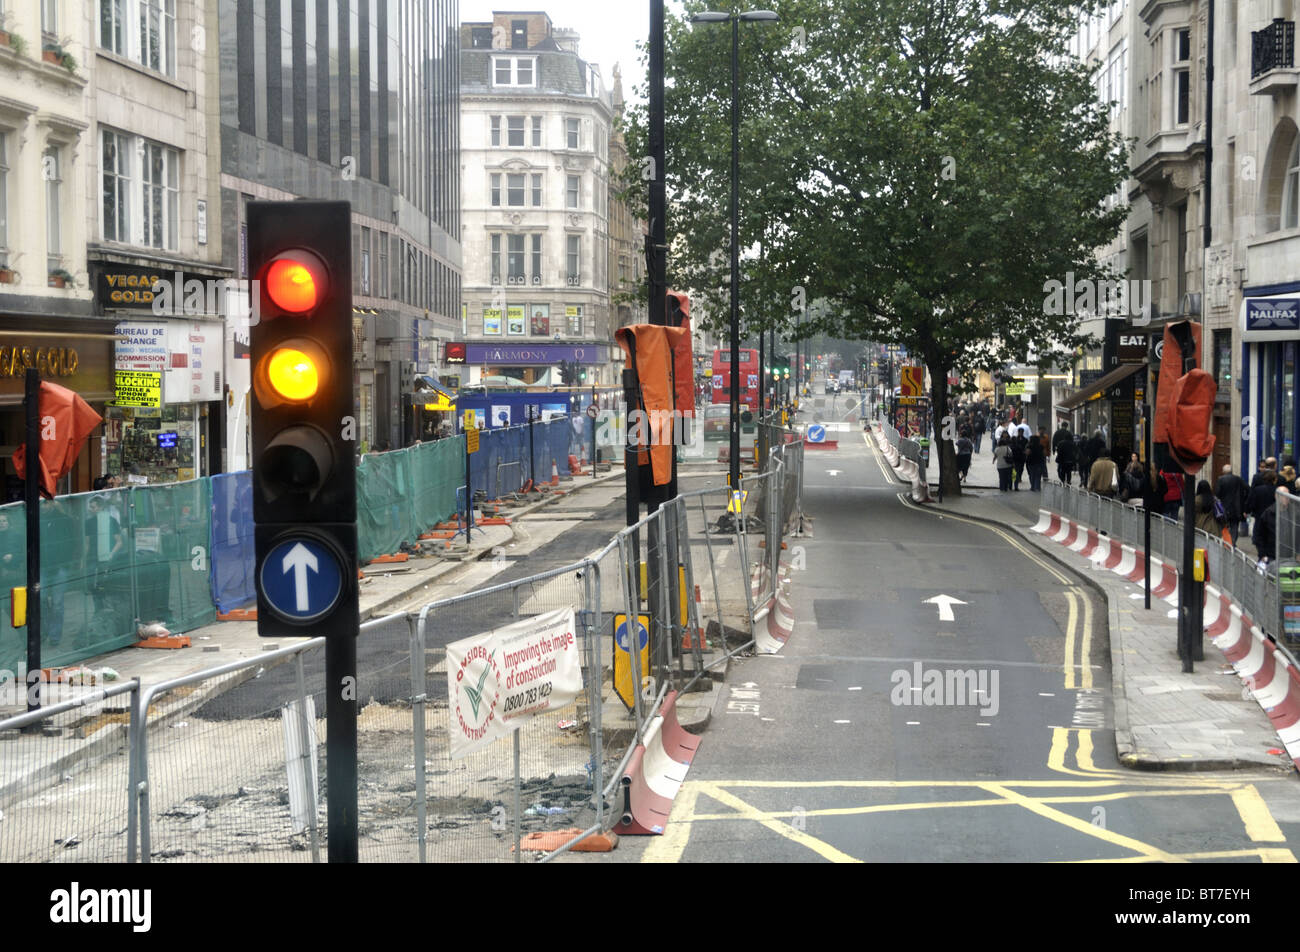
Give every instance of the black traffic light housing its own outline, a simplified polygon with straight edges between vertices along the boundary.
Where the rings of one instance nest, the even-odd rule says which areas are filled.
[[[350,204],[345,202],[257,202],[247,204],[248,261],[255,299],[250,331],[252,468],[259,634],[265,637],[358,634],[356,506],[356,427],[354,399]]]

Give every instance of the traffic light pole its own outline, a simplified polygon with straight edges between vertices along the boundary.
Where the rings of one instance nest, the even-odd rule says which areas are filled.
[[[34,367],[28,367],[25,376],[25,411],[26,435],[24,495],[25,502],[27,589],[27,710],[32,711],[40,708],[41,650],[41,581],[39,504],[40,498],[40,435],[39,402],[40,384],[39,371]],[[41,725],[33,724],[32,729],[37,732]]]

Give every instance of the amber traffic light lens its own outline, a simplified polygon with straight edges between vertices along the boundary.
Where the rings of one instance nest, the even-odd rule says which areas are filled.
[[[277,307],[292,313],[303,313],[316,307],[323,293],[323,277],[305,262],[291,258],[280,258],[271,263],[265,279],[268,296]]]
[[[300,350],[285,347],[278,349],[271,357],[267,367],[267,371],[269,382],[274,390],[285,399],[297,401],[308,400],[315,396],[318,390],[320,381],[320,372],[314,360],[307,354]]]

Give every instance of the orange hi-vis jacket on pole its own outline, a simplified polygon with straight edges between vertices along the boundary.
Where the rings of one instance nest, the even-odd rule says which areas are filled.
[[[618,329],[614,337],[627,355],[626,367],[635,371],[638,379],[640,407],[629,407],[629,426],[633,426],[630,413],[637,409],[645,413],[648,424],[649,445],[639,450],[638,463],[651,465],[654,485],[667,485],[672,479],[675,419],[693,414],[695,410],[690,329],[658,325],[640,324]]]
[[[1183,321],[1165,325],[1152,432],[1152,444],[1170,444],[1170,414],[1175,394],[1175,386],[1184,373],[1181,345],[1190,333],[1196,356],[1195,367],[1200,368],[1201,342],[1201,326],[1198,322]]]

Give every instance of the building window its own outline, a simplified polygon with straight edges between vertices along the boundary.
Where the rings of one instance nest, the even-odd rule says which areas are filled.
[[[491,284],[501,284],[502,263],[501,258],[502,254],[501,241],[502,236],[494,233],[491,237]]]
[[[0,131],[0,268],[7,268],[9,248],[7,215],[9,171],[8,154],[10,139],[9,133],[5,131]]]
[[[578,150],[580,146],[579,120],[574,118],[565,119],[566,137],[566,147],[571,150]]]
[[[498,208],[501,204],[501,176],[498,172],[490,174],[490,205]]]
[[[507,204],[512,207],[521,207],[525,205],[525,176],[521,174],[510,174],[506,175],[507,183]]]
[[[528,49],[527,28],[528,24],[528,20],[512,20],[511,43],[511,49],[524,50]]]
[[[42,170],[46,186],[47,271],[53,271],[62,267],[61,208],[61,172],[60,151],[58,147],[52,145],[43,152]]]
[[[178,176],[179,157],[177,152],[155,143],[145,142],[142,168],[144,244],[156,248],[175,250],[178,246]]]
[[[169,75],[174,75],[175,45],[175,0],[140,0],[140,33],[141,41],[140,60],[143,65]]]
[[[540,148],[542,143],[542,117],[534,115],[531,119],[531,145],[535,148]]]
[[[526,280],[525,263],[524,235],[518,234],[507,235],[508,245],[508,254],[507,258],[508,270],[508,283],[517,284],[524,284]]]
[[[387,297],[389,285],[388,278],[388,260],[389,234],[381,231],[378,236],[378,266],[377,271],[378,283],[377,294],[381,297]]]
[[[570,209],[576,209],[580,207],[580,190],[581,180],[579,176],[567,175],[566,198],[566,207]]]
[[[1300,227],[1300,136],[1297,136],[1288,161],[1283,185],[1282,202],[1281,227],[1285,229]]]
[[[535,60],[531,57],[519,57],[499,56],[493,58],[494,80],[494,86],[531,87],[535,86]]]
[[[525,143],[524,117],[520,116],[511,116],[507,118],[507,146],[512,147],[524,147]]]
[[[369,296],[371,292],[371,229],[363,226],[360,230],[361,247],[360,252],[360,294]]]
[[[581,282],[581,270],[580,266],[581,256],[581,235],[568,235],[567,240],[567,283],[571,286],[578,286]]]
[[[490,145],[498,148],[501,144],[501,116],[490,116]]]
[[[129,163],[132,149],[130,138],[105,128],[102,133],[102,235],[105,240],[127,243],[131,240],[130,193],[130,174]]]
[[[44,34],[56,35],[58,31],[57,9],[58,5],[58,0],[41,0],[40,6],[41,14],[41,27]]]
[[[100,0],[100,45],[119,55],[128,56],[125,25],[127,0]]]
[[[531,272],[534,285],[541,285],[542,267],[542,234],[533,234],[531,237],[531,249],[532,264]]]
[[[531,183],[532,203],[533,207],[540,207],[542,204],[542,174],[531,174]]]
[[[1213,370],[1214,376],[1220,390],[1228,390],[1230,386],[1232,370],[1232,343],[1231,338],[1232,334],[1230,330],[1215,330],[1213,334]]]
[[[1173,78],[1174,82],[1174,117],[1176,125],[1186,125],[1189,121],[1190,97],[1190,29],[1175,30]]]

